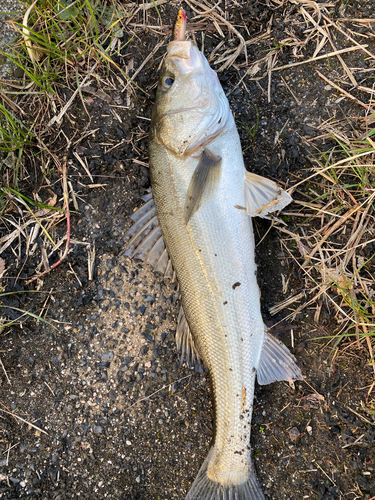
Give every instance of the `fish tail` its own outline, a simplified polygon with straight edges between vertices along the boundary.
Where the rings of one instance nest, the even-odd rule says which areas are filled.
[[[185,499],[186,500],[265,500],[264,496],[252,465],[249,471],[248,479],[244,482],[236,485],[232,484],[228,485],[213,481],[207,476],[207,470],[210,454],[209,454],[202,465],[195,480],[190,489]]]

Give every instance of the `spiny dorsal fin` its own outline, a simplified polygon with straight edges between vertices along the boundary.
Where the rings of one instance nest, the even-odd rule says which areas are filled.
[[[125,246],[123,252],[127,257],[139,259],[153,266],[155,270],[162,273],[166,277],[171,278],[173,282],[175,277],[174,269],[165,246],[158,220],[156,214],[156,209],[152,197],[152,191],[141,198],[147,202],[130,216],[134,222],[133,226],[124,234]]]
[[[199,208],[202,198],[204,192],[208,183],[208,177],[211,172],[220,166],[222,158],[207,149],[205,149],[191,179],[188,189],[185,205],[185,221],[187,225],[191,217]]]
[[[245,178],[245,203],[247,214],[252,217],[258,216],[264,218],[270,213],[282,210],[286,206],[293,201],[290,195],[273,181],[252,173],[246,171]]]

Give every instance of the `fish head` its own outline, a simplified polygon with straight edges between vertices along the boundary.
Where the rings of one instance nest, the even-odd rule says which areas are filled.
[[[169,43],[160,78],[153,112],[151,128],[151,138],[162,144],[177,155],[190,155],[198,153],[223,131],[226,126],[231,115],[229,104],[216,73],[211,68],[206,58],[191,41],[174,41]]]

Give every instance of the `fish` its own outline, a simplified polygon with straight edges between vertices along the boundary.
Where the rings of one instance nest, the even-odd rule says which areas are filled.
[[[255,245],[252,224],[252,217],[268,218],[273,213],[281,210],[292,201],[291,196],[273,181],[246,170],[239,136],[229,103],[218,78],[204,55],[191,40],[185,40],[182,27],[175,29],[175,39],[168,44],[159,80],[149,133],[149,167],[152,191],[143,197],[145,204],[131,215],[134,224],[125,235],[126,244],[125,255],[142,260],[167,277],[177,279],[181,301],[176,332],[176,342],[183,361],[190,365],[203,364],[209,372],[214,401],[215,419],[213,443],[187,495],[185,500],[260,500],[265,499],[252,462],[250,441],[255,379],[262,385],[285,380],[291,382],[304,378],[288,348],[269,333],[263,322],[260,306],[260,293],[256,278]]]

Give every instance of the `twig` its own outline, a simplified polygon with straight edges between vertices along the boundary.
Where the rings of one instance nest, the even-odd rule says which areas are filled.
[[[371,425],[375,425],[375,423],[370,421],[348,406],[345,407],[347,408],[353,413],[361,419],[367,423]]]
[[[5,375],[9,384],[10,386],[11,384],[10,378],[9,378],[6,370],[0,357],[0,363],[4,372]]]
[[[339,227],[354,213],[362,207],[359,204],[358,206],[350,209],[341,217],[336,222],[326,233],[322,238],[310,252],[306,257],[306,259],[302,266],[303,270],[308,265],[309,261],[315,254],[321,246],[329,237]]]
[[[364,18],[362,19],[358,18],[340,18],[339,21],[342,22],[355,22],[367,24],[370,23],[375,23],[375,18]]]
[[[317,70],[316,69],[316,73],[324,80],[330,85],[338,90],[347,97],[351,99],[361,106],[367,109],[370,107],[368,106],[373,106],[373,104],[366,104],[361,101],[349,93],[347,92],[337,85],[330,80]]]
[[[135,3],[130,3],[126,6],[130,8],[133,7],[137,7],[129,17],[126,22],[126,24],[129,24],[130,20],[141,10],[146,11],[152,8],[155,8],[155,6],[159,6],[164,4],[168,2],[170,0],[155,0],[152,2],[147,3],[143,3],[143,5],[139,5],[139,6]],[[141,26],[144,27],[143,23]]]
[[[72,199],[75,210],[78,211],[79,209],[79,208],[75,194],[72,183],[71,181],[68,181],[69,186]]]
[[[276,62],[277,57],[276,53],[272,55],[272,52],[268,60],[268,66],[267,70],[268,74],[268,85],[267,89],[268,103],[272,102],[271,101],[271,87],[272,73],[272,69]]]
[[[27,28],[28,20],[30,14],[37,2],[37,0],[35,0],[29,7],[25,13],[24,17],[23,18],[23,24],[22,33],[25,43],[27,51],[32,62],[35,67],[36,61],[36,59],[29,36],[30,31],[28,27]]]
[[[95,261],[95,257],[96,251],[95,247],[95,243],[94,241],[92,249],[91,246],[87,247],[88,259],[88,277],[89,281],[92,281],[93,280]]]
[[[26,114],[17,104],[10,99],[4,94],[0,91],[0,98],[4,100],[15,112],[19,112],[23,115],[25,116]]]
[[[316,464],[317,466],[323,473],[328,479],[335,487],[337,486],[334,480],[331,478],[330,477],[317,462]]]
[[[291,94],[296,101],[296,102],[300,107],[301,103],[299,99],[298,99],[287,83],[282,76],[281,78],[284,84]]]
[[[55,394],[54,392],[50,386],[45,380],[44,383],[50,391],[55,398]]]
[[[341,54],[359,50],[366,48],[369,45],[362,45],[360,46],[352,47],[345,49],[338,50],[333,52],[305,60],[278,67],[273,68],[273,71],[278,71],[297,66],[301,65],[306,64],[330,57],[336,56]]]
[[[179,382],[187,378],[192,377],[192,375],[190,374],[169,384],[165,385],[162,386],[162,387],[151,394],[142,398],[141,398],[131,405],[125,408],[124,411],[125,411],[136,405],[141,402],[150,398],[159,392],[167,388],[172,384]]]
[[[81,287],[82,287],[82,283],[77,275],[74,270],[70,263],[69,262],[69,266],[71,270],[71,271],[74,275],[78,282],[80,286]]]
[[[285,300],[269,308],[269,312],[272,316],[284,309],[286,308],[293,303],[297,301],[298,301],[306,296],[305,292],[302,292]]]
[[[333,25],[331,26],[333,26],[345,36],[358,46],[358,47],[362,47],[365,52],[373,59],[375,59],[375,55],[373,54],[362,46],[353,38],[335,24],[333,21],[323,14],[322,15],[324,19],[325,19]]]
[[[79,91],[80,91],[80,87],[78,86],[71,97],[65,105],[57,116],[52,117],[50,121],[48,122],[47,127],[51,127],[55,122],[59,123],[66,112],[71,105]],[[95,63],[84,78],[81,83],[81,88],[87,80],[91,75],[96,68],[99,62],[95,62]]]
[[[125,86],[125,87],[120,91],[123,92],[127,89],[130,84],[134,83],[134,81],[137,76],[150,59],[151,59],[160,47],[164,44],[165,40],[166,39],[164,39],[155,46],[153,50],[145,59],[139,67],[134,73],[132,77],[130,78]]]
[[[62,168],[62,182],[64,198],[64,208],[66,212],[67,229],[66,238],[66,244],[64,252],[61,258],[47,270],[36,276],[35,276],[26,282],[25,285],[27,285],[46,274],[56,267],[61,264],[68,254],[70,242],[70,232],[71,228],[70,223],[69,200],[67,181],[66,166],[66,161],[64,161]]]
[[[76,158],[84,169],[89,177],[92,183],[94,182],[93,179],[93,178],[88,168],[77,152],[75,152],[73,153]]]
[[[42,429],[28,421],[17,415],[9,411],[0,408],[0,412],[1,411],[14,417],[14,418],[19,420],[23,422],[37,430],[47,435],[48,435],[48,433]]]
[[[197,11],[191,4],[191,3],[203,9],[206,15],[210,11],[209,16],[214,16],[227,26],[229,30],[233,32],[240,40],[240,44],[234,53],[217,71],[222,71],[230,66],[235,60],[239,55],[244,48],[245,61],[247,65],[248,60],[247,55],[246,43],[244,39],[240,33],[235,29],[233,25],[226,20],[226,19],[210,9],[201,3],[195,0],[185,0],[190,6],[193,10],[199,14],[202,12]]]
[[[352,73],[349,69],[345,62],[342,58],[341,55],[336,55],[339,60],[343,68],[350,80],[353,86],[357,88],[358,84]],[[336,48],[333,41],[327,25],[326,24],[326,28],[327,36],[333,50],[336,50]]]
[[[362,327],[365,335],[370,357],[370,360],[373,359],[374,353],[373,355],[372,343],[369,335],[368,334],[368,329],[366,325],[364,323]],[[373,364],[373,365],[374,377],[375,375],[375,364]],[[363,315],[361,315],[362,319],[362,322],[365,323],[365,319],[364,319]]]
[[[355,446],[365,435],[366,434],[363,434],[359,437],[352,443],[347,444],[342,447],[342,449],[344,449],[351,446]]]

